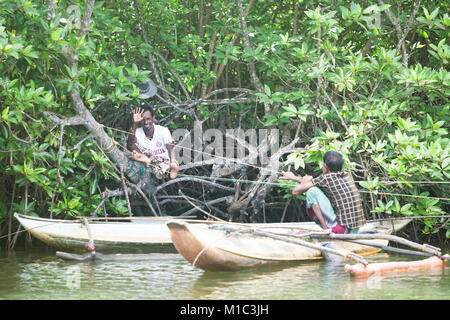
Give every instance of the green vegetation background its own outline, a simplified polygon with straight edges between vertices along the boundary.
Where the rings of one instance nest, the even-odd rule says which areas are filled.
[[[445,1],[374,1],[318,0],[251,1],[203,0],[99,1],[94,4],[89,31],[80,33],[86,1],[57,1],[53,12],[49,6],[53,1],[0,1],[0,169],[2,181],[0,185],[0,236],[6,233],[6,226],[13,212],[62,218],[78,215],[90,215],[100,202],[103,189],[122,186],[116,164],[107,157],[95,134],[83,124],[88,116],[75,107],[72,92],[77,91],[89,114],[102,125],[109,136],[120,142],[130,125],[130,114],[138,94],[126,76],[140,81],[150,76],[162,89],[157,104],[162,107],[160,116],[170,128],[192,128],[194,119],[207,119],[202,128],[279,128],[283,135],[300,138],[306,151],[289,155],[288,159],[300,175],[306,167],[320,163],[324,152],[331,149],[341,151],[346,157],[347,166],[355,172],[366,206],[368,216],[446,215],[449,210],[450,147],[448,137],[450,77],[448,70],[450,56],[449,37],[449,4]],[[450,237],[448,218],[421,219],[421,231],[430,234],[443,230],[446,238]],[[110,214],[127,214],[125,199],[111,198],[105,202]],[[194,102],[211,95],[216,99],[232,99],[231,103],[205,105]],[[63,124],[54,119],[77,119],[81,121]],[[247,100],[239,101],[233,92],[244,93]]]

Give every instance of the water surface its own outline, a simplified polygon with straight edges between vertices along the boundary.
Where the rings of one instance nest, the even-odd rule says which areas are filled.
[[[178,254],[156,253],[151,254],[131,255],[121,261],[85,262],[67,262],[56,257],[54,250],[39,248],[16,249],[13,253],[0,252],[0,299],[29,300],[86,300],[97,299],[140,300],[149,299],[168,300],[189,299],[211,300],[245,300],[249,299],[266,300],[357,300],[387,300],[396,299],[419,300],[446,300],[450,298],[450,266],[412,273],[401,273],[382,276],[373,276],[368,279],[359,279],[350,277],[343,267],[343,263],[334,263],[321,260],[306,262],[292,266],[230,272],[206,272],[191,265]],[[371,262],[402,261],[424,259],[419,257],[381,253],[366,258]]]

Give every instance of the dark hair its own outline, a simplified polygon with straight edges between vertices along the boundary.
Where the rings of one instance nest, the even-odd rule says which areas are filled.
[[[327,166],[331,172],[338,172],[342,170],[344,161],[342,156],[343,155],[338,152],[334,151],[329,151],[324,154],[324,161]]]
[[[152,117],[156,115],[155,114],[157,110],[154,110],[153,107],[152,107],[148,104],[145,103],[141,105],[142,110],[145,112],[145,111],[149,111],[150,112]]]

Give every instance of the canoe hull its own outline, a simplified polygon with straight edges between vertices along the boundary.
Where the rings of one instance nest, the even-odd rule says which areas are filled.
[[[114,241],[94,240],[96,250],[103,252],[107,251],[118,252],[151,252],[172,253],[176,252],[172,242],[164,243],[142,242],[134,242]],[[56,249],[74,252],[87,251],[85,246],[89,239],[84,239],[52,236],[37,234],[30,232],[35,238]]]
[[[267,260],[260,259],[244,256],[215,248],[209,248],[206,246],[190,232],[186,225],[175,225],[168,222],[168,226],[171,231],[172,241],[177,251],[189,262],[195,266],[208,271],[230,271],[248,268],[254,268],[260,266],[269,264]],[[273,265],[277,264],[276,261],[272,261]]]
[[[167,225],[171,232],[171,239],[178,252],[189,262],[195,266],[208,271],[230,271],[253,268],[264,266],[273,266],[310,260],[323,259],[322,251],[266,237],[257,237],[251,234],[241,234],[220,230],[215,230],[210,227],[190,224],[180,221],[168,221]],[[379,249],[369,246],[343,241],[336,240],[325,242],[340,251],[347,251],[356,253],[360,255],[368,255],[378,253]],[[370,240],[379,245],[388,245],[388,240]],[[324,243],[316,242],[314,244],[322,245]],[[289,231],[284,230],[287,236]]]
[[[107,222],[95,221],[89,223],[92,235],[97,251],[138,252],[176,252],[170,237],[170,233],[165,224],[168,219],[157,219],[153,220],[149,219],[138,223],[128,222]],[[79,221],[68,220],[47,219],[14,214],[21,224],[31,235],[48,245],[55,248],[70,251],[86,251],[85,244],[90,240],[86,226]]]

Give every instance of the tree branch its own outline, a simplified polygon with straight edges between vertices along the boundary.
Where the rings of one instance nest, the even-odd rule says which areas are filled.
[[[404,44],[406,37],[411,28],[412,23],[419,8],[422,0],[418,0],[415,4],[410,17],[407,22],[403,30],[401,28],[400,21],[397,17],[396,18],[388,7],[385,12],[395,29],[397,33],[398,43],[396,49],[397,54],[402,49],[402,62],[405,67],[407,67],[409,58],[406,52],[405,44]],[[383,0],[378,0],[380,5],[384,5]]]
[[[55,0],[47,0],[47,20],[50,21],[55,17]]]
[[[96,0],[87,0],[86,3],[84,14],[82,19],[80,28],[79,35],[83,37],[86,36],[89,31],[89,28],[91,24],[91,18],[95,1]]]
[[[251,48],[251,44],[250,44],[246,20],[243,9],[242,0],[236,0],[237,8],[238,6],[239,19],[243,35],[244,49],[249,51]],[[248,64],[250,73],[250,77],[254,86],[258,91],[262,93],[264,92],[264,88],[260,80],[257,75],[255,64],[253,61],[249,61]],[[269,103],[265,100],[264,105],[265,114],[267,115],[271,114],[270,107]]]
[[[223,190],[231,192],[234,192],[234,188],[229,187],[225,186],[206,180],[200,178],[192,177],[182,177],[172,180],[170,180],[167,182],[163,184],[158,186],[155,190],[155,194],[166,187],[175,183],[177,183],[185,181],[189,181],[203,183],[211,185]]]
[[[60,126],[66,126],[85,125],[86,122],[80,115],[69,118],[60,118],[54,114],[50,112],[46,111],[42,112],[56,124]]]

